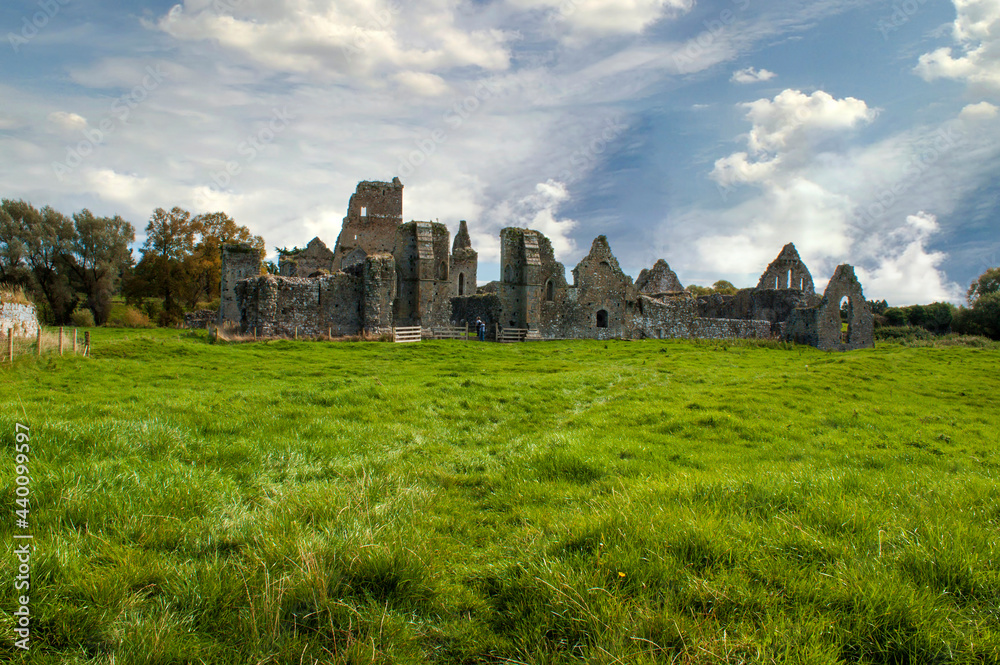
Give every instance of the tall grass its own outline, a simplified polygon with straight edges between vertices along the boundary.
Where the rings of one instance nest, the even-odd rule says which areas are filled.
[[[0,642],[0,653],[13,662],[52,663],[772,663],[998,663],[1000,658],[998,351],[994,348],[880,346],[877,350],[838,355],[782,345],[650,341],[632,342],[349,344],[283,341],[209,345],[206,333],[100,330],[90,360],[50,357],[0,370],[0,465],[13,469],[13,433],[23,405],[32,434],[34,649],[28,658]],[[0,629],[10,635],[14,588],[0,585]],[[0,506],[14,506],[9,472],[0,490]],[[14,560],[0,558],[0,579],[13,580]],[[0,523],[0,537],[11,539],[9,520]]]

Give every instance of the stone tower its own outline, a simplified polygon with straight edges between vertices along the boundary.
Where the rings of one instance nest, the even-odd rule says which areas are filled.
[[[433,222],[413,221],[400,225],[396,230],[393,254],[398,285],[393,318],[397,326],[449,326],[451,315],[452,282],[449,276],[449,247],[450,233],[444,224]]]
[[[461,219],[459,230],[455,237],[450,262],[450,269],[453,286],[452,295],[460,297],[476,294],[477,280],[478,253],[473,249],[466,221]]]
[[[334,268],[343,269],[348,264],[359,264],[364,256],[382,253],[392,253],[394,246],[396,229],[402,222],[402,201],[403,185],[397,177],[391,183],[367,181],[360,182],[350,200],[347,215],[343,221],[343,226],[334,250]]]
[[[537,329],[540,323],[541,313],[542,281],[542,268],[539,239],[541,234],[536,231],[515,227],[509,227],[501,230],[501,278],[499,288],[499,296],[505,307],[505,320],[500,322],[502,326],[525,329]]]
[[[221,265],[221,293],[218,323],[221,326],[226,323],[240,324],[241,314],[236,295],[236,283],[244,279],[260,276],[261,272],[261,257],[257,250],[247,244],[230,244],[222,246]]]

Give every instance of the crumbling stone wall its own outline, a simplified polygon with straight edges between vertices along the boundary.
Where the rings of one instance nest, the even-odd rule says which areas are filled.
[[[630,304],[635,302],[638,295],[630,277],[624,274],[611,250],[606,237],[602,235],[594,240],[589,254],[573,270],[575,295],[567,300],[572,309],[568,318],[569,327],[562,336],[578,338],[611,339],[630,336],[631,327],[627,317]]]
[[[403,185],[397,177],[391,182],[365,181],[358,184],[355,194],[351,197],[346,216],[334,250],[334,265],[338,268],[347,268],[345,261],[353,252],[360,249],[367,255],[393,252],[397,228],[402,222],[402,203]],[[356,255],[352,261],[357,264]]]
[[[497,294],[488,294],[451,298],[452,320],[452,325],[459,326],[468,325],[470,332],[475,332],[475,320],[480,317],[487,325],[487,337],[492,340],[495,336],[495,325],[501,322],[503,314],[503,305]]]
[[[659,259],[651,270],[643,269],[636,281],[635,286],[639,293],[656,297],[664,295],[680,293],[685,290],[675,273],[664,259]]]
[[[279,275],[290,277],[308,277],[322,271],[329,273],[335,272],[340,267],[334,268],[334,253],[316,236],[305,248],[295,253],[283,255],[279,259]]]
[[[364,331],[377,334],[392,329],[391,313],[396,281],[394,260],[391,255],[368,256],[364,264],[352,267],[349,271],[313,278],[295,278],[267,275],[241,281],[236,288],[241,315],[240,326],[243,332],[266,337],[277,336],[320,336],[331,332],[334,336],[355,335]]]
[[[696,318],[692,323],[691,337],[701,339],[772,339],[774,335],[771,321]]]
[[[631,312],[632,318],[630,327],[634,338],[667,339],[681,339],[691,337],[693,322],[698,316],[698,308],[695,299],[689,296],[676,296],[660,298],[654,298],[641,293],[637,298]]]
[[[455,237],[450,260],[450,273],[452,281],[452,295],[458,297],[468,296],[476,294],[477,286],[478,253],[473,249],[466,221],[461,219],[459,230]]]
[[[37,335],[39,328],[35,306],[31,304],[27,304],[8,302],[0,302],[0,336],[6,336],[9,329],[15,337],[33,337]]]
[[[262,264],[261,257],[256,249],[247,244],[227,244],[222,247],[221,268],[221,296],[218,322],[220,326],[226,323],[239,323],[241,319],[240,311],[236,293],[236,284],[242,280],[260,275]]]
[[[803,291],[809,294],[815,294],[813,281],[810,273],[793,244],[789,242],[782,250],[774,261],[769,265],[760,278],[757,289],[793,289]]]
[[[702,296],[697,299],[699,316],[705,318],[737,319],[748,320],[766,320],[774,323],[786,321],[794,310],[798,308],[814,306],[820,299],[815,294],[795,289],[742,289],[733,295],[717,294]]]
[[[420,326],[427,327],[450,325],[452,284],[449,274],[450,265],[449,248],[450,235],[445,225],[437,222],[414,221],[397,226],[393,254],[396,264],[397,286],[397,296],[394,309],[394,318],[399,326]]]
[[[862,286],[857,278],[853,267],[843,263],[835,271],[819,304],[814,307],[795,310],[787,322],[785,336],[788,340],[803,344],[808,344],[824,350],[853,350],[865,348],[874,348],[874,317],[864,296]],[[842,333],[841,304],[845,298],[848,305],[848,329]]]
[[[185,327],[189,329],[206,329],[209,324],[215,324],[218,320],[218,310],[200,310],[184,314],[185,323]]]
[[[540,243],[543,236],[539,232],[515,227],[501,229],[501,276],[498,288],[498,294],[504,306],[503,319],[500,323],[501,327],[537,329],[540,324],[542,277],[542,263]]]

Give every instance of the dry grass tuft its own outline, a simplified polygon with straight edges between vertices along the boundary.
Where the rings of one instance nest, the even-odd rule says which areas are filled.
[[[31,301],[26,295],[21,287],[17,286],[0,285],[0,302],[5,303],[10,303],[26,305],[33,305]]]

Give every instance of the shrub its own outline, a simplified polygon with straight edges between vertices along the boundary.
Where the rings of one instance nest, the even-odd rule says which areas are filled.
[[[71,317],[71,322],[73,326],[86,328],[95,327],[96,325],[94,316],[91,310],[85,308],[74,311]]]
[[[929,340],[933,339],[933,335],[923,328],[908,326],[886,326],[875,329],[874,336],[876,340],[907,342],[918,340]]]
[[[106,324],[107,327],[124,328],[148,328],[152,326],[148,317],[143,313],[133,307],[125,306],[119,306],[114,308]]]

